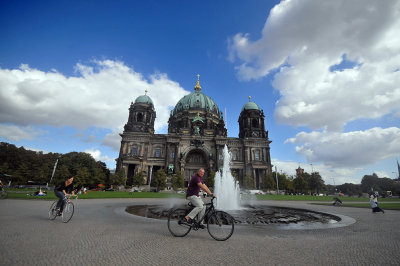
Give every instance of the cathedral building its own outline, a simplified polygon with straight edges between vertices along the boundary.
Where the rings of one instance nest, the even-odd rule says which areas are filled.
[[[260,188],[263,176],[272,172],[268,134],[265,128],[263,112],[255,102],[249,101],[244,104],[238,119],[239,129],[239,138],[228,137],[222,113],[213,99],[203,93],[198,79],[194,91],[180,99],[171,113],[168,123],[168,134],[154,134],[154,122],[156,118],[156,114],[153,102],[147,94],[140,96],[130,105],[128,121],[123,130],[119,157],[117,161],[117,170],[123,169],[127,177],[127,185],[131,185],[133,176],[139,172],[143,172],[147,179],[147,184],[152,180],[159,169],[164,169],[167,174],[174,174],[178,171],[183,172],[186,187],[191,177],[200,167],[205,169],[205,179],[212,171],[217,172],[222,166],[224,144],[227,145],[231,155],[231,169],[242,185],[245,175],[253,177],[255,188]]]

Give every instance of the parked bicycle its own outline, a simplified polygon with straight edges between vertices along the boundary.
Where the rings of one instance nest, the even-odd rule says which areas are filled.
[[[70,221],[74,213],[74,205],[71,201],[71,195],[68,195],[65,200],[64,206],[61,213],[61,218],[64,223],[66,223]],[[58,200],[55,200],[57,201],[53,202],[49,210],[49,218],[50,220],[54,220],[58,216],[57,204]],[[78,195],[72,195],[75,196],[75,200],[78,199]]]
[[[172,235],[176,237],[183,237],[187,235],[192,229],[196,231],[201,228],[201,223],[206,222],[208,231],[211,237],[219,241],[224,241],[230,238],[234,231],[234,218],[226,212],[222,211],[215,210],[214,202],[216,198],[212,197],[211,203],[206,203],[206,211],[204,215],[200,220],[197,215],[192,224],[187,222],[185,216],[195,207],[189,202],[188,204],[189,208],[184,208],[172,209],[169,214],[168,219],[168,228]]]

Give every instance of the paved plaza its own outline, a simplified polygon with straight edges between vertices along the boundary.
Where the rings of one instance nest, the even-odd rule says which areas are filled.
[[[58,218],[52,222],[48,218],[48,210],[52,201],[40,200],[19,200],[8,199],[0,201],[0,244],[1,250],[0,265],[189,265],[400,265],[400,246],[399,211],[388,211],[374,214],[368,209],[313,205],[303,202],[284,202],[272,201],[263,203],[268,205],[294,207],[337,214],[347,217],[344,226],[335,228],[283,230],[271,225],[257,226],[236,226],[233,236],[225,242],[214,241],[206,230],[192,231],[184,238],[173,237],[168,231],[166,221],[145,218],[132,215],[124,211],[126,206],[152,204],[169,204],[169,199],[103,199],[74,201],[75,213],[71,221],[65,224]]]

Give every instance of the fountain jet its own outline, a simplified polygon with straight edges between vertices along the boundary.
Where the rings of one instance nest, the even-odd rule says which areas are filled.
[[[236,210],[241,209],[240,202],[240,189],[238,181],[235,180],[231,173],[230,168],[231,157],[228,148],[225,144],[223,151],[223,165],[222,170],[217,172],[215,176],[214,188],[214,192],[217,197],[216,208],[222,210]]]

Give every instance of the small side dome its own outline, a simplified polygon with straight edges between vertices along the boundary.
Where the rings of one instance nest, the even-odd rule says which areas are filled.
[[[145,103],[154,105],[153,102],[150,97],[146,95],[141,95],[143,96],[139,96],[135,101],[135,103]]]
[[[242,111],[245,110],[260,110],[259,106],[256,103],[252,102],[248,102],[242,107]]]

